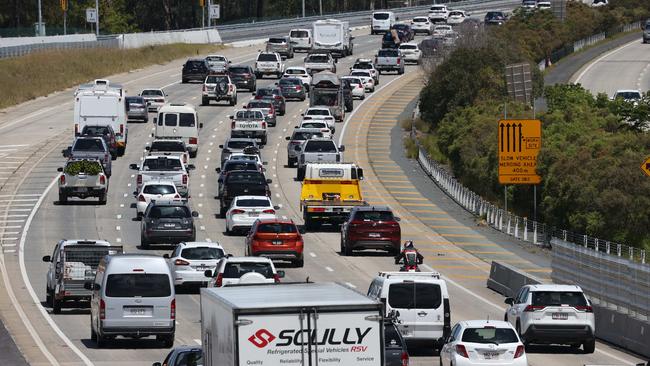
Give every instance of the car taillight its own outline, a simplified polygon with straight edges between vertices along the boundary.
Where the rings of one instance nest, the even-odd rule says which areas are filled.
[[[332,131],[328,128],[324,128],[320,130],[322,131],[320,132],[328,133],[326,132],[330,132]]]
[[[229,85],[229,92],[233,92],[233,85]]]
[[[243,214],[246,212],[243,210],[239,209],[235,209],[231,211],[231,214]]]
[[[262,128],[265,129],[267,128],[267,126],[266,122],[262,122]]]
[[[176,194],[175,194],[174,198],[177,199],[181,199],[181,197],[178,193]]]
[[[105,310],[106,306],[104,300],[102,299],[100,299],[100,303],[99,314],[100,319],[103,320],[105,319]]]
[[[137,179],[137,185],[142,185],[143,181],[143,178],[141,174],[138,174]]]
[[[533,312],[539,310],[543,310],[545,307],[546,306],[532,305],[528,305],[524,310],[524,312]]]
[[[266,209],[268,210],[264,210],[263,213],[270,214],[275,214],[275,210],[273,209]]]
[[[401,355],[401,365],[404,366],[408,366],[409,364],[409,356],[407,352],[405,350]]]
[[[172,299],[171,303],[170,304],[170,318],[171,320],[175,320],[176,312],[176,304],[175,299]]]
[[[461,356],[465,358],[469,358],[468,354],[464,345],[456,345],[456,353]]]
[[[302,87],[301,86],[297,86],[294,88],[298,91],[301,91],[302,89]]]
[[[525,347],[522,345],[518,345],[514,357],[515,359],[520,357],[524,355],[525,351]]]
[[[231,129],[234,129],[235,127],[235,122],[233,122],[235,121],[231,122]]]
[[[77,124],[75,124],[75,135],[79,135],[79,125]]]
[[[273,97],[275,98],[273,99],[277,100],[281,100],[281,96],[277,95]]]
[[[401,58],[397,58],[397,64],[399,65],[401,62]]]
[[[62,174],[60,177],[60,184],[63,185],[66,183],[65,175]]]
[[[198,138],[196,137],[190,137],[189,140],[189,144],[198,144]]]
[[[274,274],[274,277],[273,275],[275,283],[280,283],[280,278],[278,274]]]
[[[575,306],[574,308],[579,311],[583,311],[588,313],[592,313],[593,311],[593,310],[592,306]]]
[[[140,194],[138,197],[138,201],[141,202],[146,202],[146,200],[144,196],[145,195]]]
[[[109,155],[107,152],[104,157],[104,160],[107,164],[109,160]]]
[[[174,262],[175,265],[178,266],[188,266],[191,264],[187,261],[182,259],[176,259]]]
[[[219,273],[216,278],[215,282],[215,286],[217,287],[221,287],[223,284],[223,274]]]
[[[315,212],[325,212],[325,208],[321,207],[314,207],[316,208],[311,208],[310,211]]]
[[[183,162],[186,163],[187,163],[188,156],[185,154],[183,156]]]
[[[106,185],[106,179],[105,175],[101,174],[99,178],[100,184],[104,185],[105,183]]]
[[[188,180],[188,176],[187,174],[183,174],[182,179],[182,184],[185,185],[187,184]]]

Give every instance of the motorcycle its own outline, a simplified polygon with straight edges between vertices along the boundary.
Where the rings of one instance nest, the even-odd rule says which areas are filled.
[[[400,259],[396,264],[404,264],[400,268],[400,272],[421,272],[418,265],[423,263],[423,261],[418,259],[417,251],[414,249],[405,249],[403,252],[404,258]]]

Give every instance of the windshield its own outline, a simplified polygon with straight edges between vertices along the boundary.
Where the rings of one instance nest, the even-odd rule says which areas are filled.
[[[190,218],[191,214],[188,207],[184,206],[155,206],[151,208],[149,214],[149,218],[155,219],[159,219],[163,218],[168,219]]]
[[[168,365],[164,362],[163,365],[172,366],[204,366],[202,355],[202,350],[197,351],[192,351],[180,352],[177,357],[174,365]]]
[[[231,140],[229,141],[228,142],[227,147],[231,149],[243,149],[250,146],[254,146],[254,142],[252,141]]]
[[[509,328],[497,328],[487,326],[483,328],[468,328],[464,330],[462,337],[462,342],[485,344],[495,344],[518,343],[519,339],[513,330]]]
[[[408,282],[403,283],[394,283],[389,286],[388,302],[392,308],[403,309],[436,309],[442,304],[442,296],[439,284]]]
[[[143,171],[182,171],[182,164],[180,159],[161,158],[153,158],[151,159],[146,159],[143,164]]]
[[[273,278],[273,271],[270,264],[268,263],[242,262],[238,263],[234,262],[228,262],[225,267],[223,275],[223,278],[239,278],[245,274],[251,272],[255,272],[261,274],[266,278]]]
[[[379,50],[378,55],[380,57],[398,57],[398,51],[394,50]]]
[[[233,172],[228,175],[226,179],[229,184],[242,184],[255,185],[266,184],[264,177],[261,173],[253,172]]]
[[[304,152],[318,152],[337,153],[337,147],[333,141],[308,141],[305,147]]]
[[[162,91],[160,90],[144,90],[141,92],[141,96],[162,96],[164,95]]]
[[[384,321],[384,335],[385,343],[386,347],[397,347],[402,348],[402,340],[398,333],[396,326],[391,322]]]
[[[276,62],[278,61],[275,54],[269,53],[263,53],[259,55],[257,61],[263,61],[261,62],[269,61]]]
[[[565,291],[567,292],[539,291],[532,292],[532,306],[559,306],[563,305],[576,306],[587,306],[587,300],[582,292],[573,292]]]
[[[135,274],[130,273],[126,274],[112,274],[108,275],[105,291],[106,297],[120,297],[124,298],[133,297],[167,297],[171,296],[171,289],[169,276],[165,274],[157,274],[141,273]]]
[[[150,148],[150,151],[154,151],[175,152],[185,152],[184,144],[180,141],[157,141],[153,142]]]
[[[355,220],[370,221],[390,221],[394,220],[392,212],[388,211],[357,211],[355,215]]]
[[[191,260],[209,260],[220,259],[225,255],[223,250],[219,248],[211,247],[192,247],[188,248],[184,248],[181,252],[180,256],[186,259]]]
[[[259,233],[297,233],[297,229],[294,224],[286,223],[268,223],[264,224],[260,224],[257,229],[258,234]]]
[[[175,194],[176,190],[174,185],[146,185],[143,189],[143,193],[147,194],[160,195]]]
[[[327,63],[329,62],[329,58],[325,55],[311,55],[309,56],[308,56],[306,61],[304,62],[321,63]]]
[[[641,99],[641,97],[639,93],[637,92],[617,92],[616,94],[616,98],[622,98],[628,100],[632,100]]]
[[[305,30],[294,30],[290,32],[290,37],[295,38],[308,38],[309,36],[309,32]]]
[[[271,205],[268,199],[251,199],[247,198],[245,199],[237,199],[236,204],[236,206],[241,207],[270,207]]]
[[[103,141],[104,140],[91,138],[89,139],[78,139],[75,144],[73,150],[100,152],[105,152]]]
[[[389,19],[389,16],[391,16],[387,13],[375,13],[374,15],[373,13],[373,18],[377,20],[385,20]]]

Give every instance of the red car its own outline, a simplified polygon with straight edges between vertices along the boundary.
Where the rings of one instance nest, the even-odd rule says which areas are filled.
[[[304,244],[301,232],[292,220],[272,219],[265,219],[255,221],[246,238],[246,256],[262,256],[267,257],[273,260],[282,260],[292,262],[295,267],[303,267],[304,263],[304,259],[303,252]]]
[[[394,216],[390,208],[386,206],[361,206],[352,208],[349,218],[341,227],[341,253],[347,256],[352,255],[354,250],[373,249],[385,250],[394,255],[399,253],[401,246],[401,229],[399,223],[399,218]]]

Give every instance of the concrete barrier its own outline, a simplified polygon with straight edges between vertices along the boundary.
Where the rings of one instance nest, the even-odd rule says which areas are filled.
[[[217,29],[210,29],[162,32],[138,33],[123,34],[119,36],[121,48],[136,48],[145,46],[167,44],[178,43],[201,44],[214,44],[221,43],[221,38]]]
[[[74,34],[72,35],[46,36],[38,37],[14,37],[0,38],[0,48],[5,47],[21,46],[39,44],[57,43],[78,42],[93,42],[98,40],[95,34]]]
[[[487,282],[487,287],[507,297],[514,297],[521,287],[527,284],[538,284],[543,282],[541,280],[533,276],[529,275],[513,266],[503,262],[492,261],[490,273]]]

